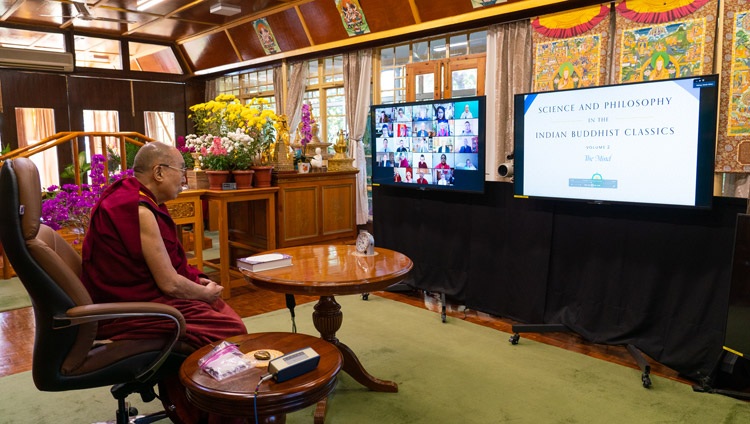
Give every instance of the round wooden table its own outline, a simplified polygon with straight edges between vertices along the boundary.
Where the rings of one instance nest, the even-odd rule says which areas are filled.
[[[259,422],[266,423],[284,423],[287,413],[298,410],[323,400],[335,388],[336,376],[342,366],[342,357],[338,349],[331,344],[319,338],[303,334],[287,333],[256,333],[228,338],[227,342],[237,343],[241,352],[245,353],[261,349],[272,349],[287,353],[307,347],[312,347],[320,356],[319,364],[315,370],[280,383],[271,380],[263,382],[259,388],[257,402]],[[198,361],[212,349],[215,345],[208,345],[191,354],[184,362],[179,371],[180,380],[185,387],[189,401],[204,411],[230,417],[254,417],[254,394],[256,386],[261,377],[267,373],[267,367],[259,367],[244,371],[219,381],[199,369]]]
[[[353,245],[311,245],[272,250],[292,256],[292,266],[257,272],[241,270],[247,279],[258,287],[285,294],[318,295],[320,299],[314,308],[313,323],[323,339],[337,345],[343,356],[343,370],[361,384],[374,391],[397,392],[399,388],[395,382],[378,379],[367,373],[352,350],[336,338],[336,333],[341,326],[343,318],[341,307],[335,300],[334,296],[367,293],[384,289],[403,280],[413,267],[413,263],[407,256],[392,250],[375,247],[375,255],[365,256],[359,254]]]

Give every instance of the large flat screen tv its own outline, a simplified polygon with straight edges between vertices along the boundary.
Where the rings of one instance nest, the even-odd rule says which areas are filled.
[[[375,141],[372,157],[372,185],[385,185],[420,189],[473,192],[483,192],[485,173],[485,96],[470,97],[394,104],[371,105],[372,131]]]
[[[714,159],[717,121],[718,75],[708,75],[637,83],[514,95],[514,190],[516,195],[588,201],[595,203],[628,203],[710,208],[712,203]]]

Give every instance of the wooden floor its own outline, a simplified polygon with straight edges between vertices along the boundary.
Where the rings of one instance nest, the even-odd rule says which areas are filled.
[[[34,337],[34,319],[31,307],[0,313],[0,377],[30,370]],[[530,339],[633,368],[638,369],[638,365],[630,355],[625,347],[598,345],[587,342],[575,334],[563,333],[527,334],[522,334],[521,345],[516,347],[522,349],[523,339]],[[285,308],[285,299],[283,295],[259,289],[249,285],[232,288],[232,297],[228,302],[241,316],[247,317]],[[507,340],[511,334],[512,321],[471,310],[464,310],[462,305],[447,303],[446,308],[448,319],[461,319],[488,327],[498,331],[498,337]],[[440,320],[441,305],[437,294],[414,290],[407,292],[377,292],[373,294],[416,306],[435,312],[435,319]],[[647,358],[651,366],[651,373],[685,383],[690,384],[688,380],[680,378],[676,372]],[[316,298],[309,296],[296,296],[297,304],[315,301]],[[633,385],[640,385],[640,379],[634,379]],[[298,316],[298,320],[306,318]]]

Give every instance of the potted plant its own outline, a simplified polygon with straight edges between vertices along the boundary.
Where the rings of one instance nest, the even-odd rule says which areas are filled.
[[[271,147],[275,141],[279,123],[279,118],[273,110],[267,108],[268,100],[260,98],[253,98],[249,104],[250,108],[250,113],[248,123],[247,132],[251,139],[249,145],[249,149],[253,157],[253,164],[255,187],[269,187],[271,184],[271,174],[273,167],[268,165]]]
[[[209,183],[209,189],[216,190],[222,189],[222,184],[228,181],[231,168],[231,159],[228,140],[217,136],[214,137],[210,146],[206,147],[202,147],[200,151],[201,157],[200,157],[203,167],[207,169],[206,173]]]
[[[269,158],[269,150],[275,139],[276,127],[278,118],[273,110],[267,108],[268,101],[260,98],[253,98],[249,103],[243,104],[233,95],[221,94],[213,100],[191,106],[189,118],[193,120],[197,134],[191,134],[186,137],[186,147],[202,153],[201,162],[205,168],[214,169],[210,164],[205,161],[206,157],[203,153],[204,149],[208,150],[213,146],[215,138],[227,141],[227,150],[234,156],[239,149],[238,144],[244,149],[246,148],[253,166],[256,171],[254,179],[258,181],[258,171],[255,167],[266,165]],[[270,173],[273,167],[260,167],[261,171],[268,174],[267,183],[261,178],[260,186],[270,185]],[[234,168],[239,170],[239,165],[235,164]],[[246,161],[244,157],[236,160]]]
[[[228,138],[232,145],[231,156],[231,162],[232,174],[238,189],[246,189],[251,188],[253,177],[255,171],[249,168],[253,165],[253,153],[250,148],[250,138],[247,134],[241,133],[239,130],[233,133],[229,133]]]
[[[104,176],[104,164],[107,160],[103,155],[97,154],[92,157],[89,176],[91,183],[78,185],[72,184],[66,184],[61,187],[55,186],[49,186],[43,194],[41,217],[41,222],[60,232],[66,240],[72,243],[73,247],[80,251],[80,243],[89,227],[91,210],[95,205],[105,188],[112,182],[133,175],[133,171],[129,170],[111,175],[111,179]]]

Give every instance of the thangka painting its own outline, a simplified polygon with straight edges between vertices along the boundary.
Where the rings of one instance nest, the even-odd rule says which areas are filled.
[[[533,91],[550,91],[601,85],[605,82],[608,57],[607,52],[609,43],[610,11],[608,5],[597,5],[575,10],[547,15],[533,19],[531,23],[533,28],[534,72]]]
[[[722,67],[718,140],[716,156],[716,172],[750,172],[750,4],[733,0],[724,4],[723,37],[722,51],[724,51]]]
[[[489,6],[506,2],[508,0],[471,0],[471,1],[473,8],[477,8],[482,7]]]
[[[676,0],[668,2],[661,0],[625,0],[615,6],[617,14],[616,25],[618,37],[615,48],[615,81],[623,83],[676,78],[711,73],[713,66],[713,57],[718,0]]]
[[[350,37],[353,36],[369,33],[370,29],[368,25],[363,11],[358,1],[359,0],[335,0],[337,8],[340,14],[345,29]]]
[[[270,26],[265,18],[261,18],[252,22],[259,40],[264,50],[267,55],[279,53],[281,52]]]

